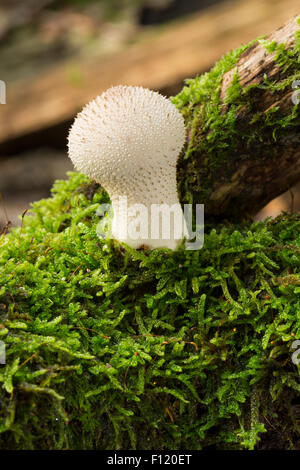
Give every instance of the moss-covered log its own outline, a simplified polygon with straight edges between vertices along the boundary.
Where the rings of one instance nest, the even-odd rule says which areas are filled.
[[[178,173],[179,185],[182,201],[204,203],[206,216],[214,216],[229,218],[239,218],[254,214],[273,198],[287,190],[300,179],[300,107],[296,104],[299,99],[293,85],[295,81],[300,79],[300,44],[299,23],[298,19],[294,19],[265,39],[260,39],[229,54],[219,61],[209,73],[189,81],[180,94],[174,98],[174,102],[182,111],[186,118],[189,132],[187,148],[179,164]]]
[[[266,448],[299,449],[300,433],[299,425],[300,383],[299,376],[300,294],[300,217],[296,214],[283,214],[279,218],[263,222],[215,223],[212,229],[207,223],[203,249],[197,251],[135,250],[112,240],[100,240],[97,235],[98,205],[108,202],[108,197],[101,187],[84,176],[73,173],[68,180],[56,182],[52,197],[34,204],[34,216],[25,216],[21,228],[0,236],[0,348],[6,346],[5,364],[0,364],[0,449],[195,449],[210,448],[243,449]],[[252,198],[254,208],[263,199],[261,186],[257,186],[258,195],[242,183],[254,172],[249,168],[236,177],[242,189],[239,195],[213,199],[214,185],[220,184],[246,162],[258,165],[262,158],[264,170],[271,160],[287,182],[284,152],[288,147],[291,159],[296,163],[297,147],[292,152],[291,135],[297,140],[298,108],[287,105],[292,82],[297,76],[299,42],[287,50],[272,42],[263,42],[263,47],[274,51],[280,77],[288,71],[289,76],[278,81],[263,77],[263,83],[248,85],[245,90],[233,66],[243,59],[247,61],[257,46],[245,46],[223,58],[209,74],[192,81],[174,100],[185,115],[189,128],[189,144],[179,170],[182,200],[204,201],[209,215],[233,213],[235,198],[241,201],[235,212],[239,216],[241,207],[247,210]],[[266,96],[277,97],[286,92],[286,100],[272,108],[261,110]],[[266,177],[266,192],[272,177],[257,173],[258,184]],[[226,85],[225,77],[233,76]]]

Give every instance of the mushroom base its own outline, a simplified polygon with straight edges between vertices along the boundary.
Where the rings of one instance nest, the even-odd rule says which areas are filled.
[[[131,247],[137,249],[143,246],[150,249],[161,248],[167,248],[175,251],[181,244],[184,239],[189,237],[189,233],[181,206],[177,198],[173,198],[169,203],[159,204],[154,202],[150,205],[138,203],[127,205],[127,197],[121,197],[112,200],[113,213],[112,230],[112,237],[121,242],[125,243]]]

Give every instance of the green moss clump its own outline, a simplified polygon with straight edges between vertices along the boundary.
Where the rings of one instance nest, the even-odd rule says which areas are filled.
[[[52,197],[34,204],[34,216],[24,216],[23,226],[2,237],[0,243],[0,338],[6,345],[6,365],[0,365],[0,449],[152,449],[253,448],[257,446],[297,447],[299,440],[299,368],[291,360],[293,340],[300,338],[299,263],[300,239],[300,216],[285,213],[277,219],[251,225],[217,226],[206,233],[204,246],[200,251],[168,250],[137,251],[113,241],[102,241],[96,236],[97,217],[96,210],[100,203],[108,201],[106,193],[84,176],[72,173],[69,180],[56,182]]]

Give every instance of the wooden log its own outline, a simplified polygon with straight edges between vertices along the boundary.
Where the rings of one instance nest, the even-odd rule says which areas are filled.
[[[137,42],[112,55],[89,59],[69,61],[36,75],[34,79],[7,83],[7,105],[0,105],[0,148],[1,143],[32,134],[70,120],[83,105],[110,86],[120,84],[140,85],[165,91],[181,83],[185,78],[207,71],[225,52],[260,35],[269,33],[289,18],[298,13],[298,0],[284,0],[237,0],[223,3],[200,13],[166,26],[140,33]]]

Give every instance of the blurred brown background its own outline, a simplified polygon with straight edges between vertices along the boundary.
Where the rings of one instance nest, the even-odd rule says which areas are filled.
[[[174,95],[181,89],[184,79],[206,72],[224,53],[259,36],[266,35],[300,12],[300,0],[27,0],[0,0],[0,80],[6,81],[6,104],[0,104],[0,191],[1,195],[0,228],[4,226],[8,217],[14,225],[21,224],[18,215],[30,207],[30,202],[47,196],[55,178],[63,178],[72,165],[66,155],[66,140],[71,121],[83,105],[110,86],[118,84],[140,85],[158,90],[167,95]],[[300,211],[300,184],[267,205],[256,217],[260,219],[276,215],[282,210]]]

